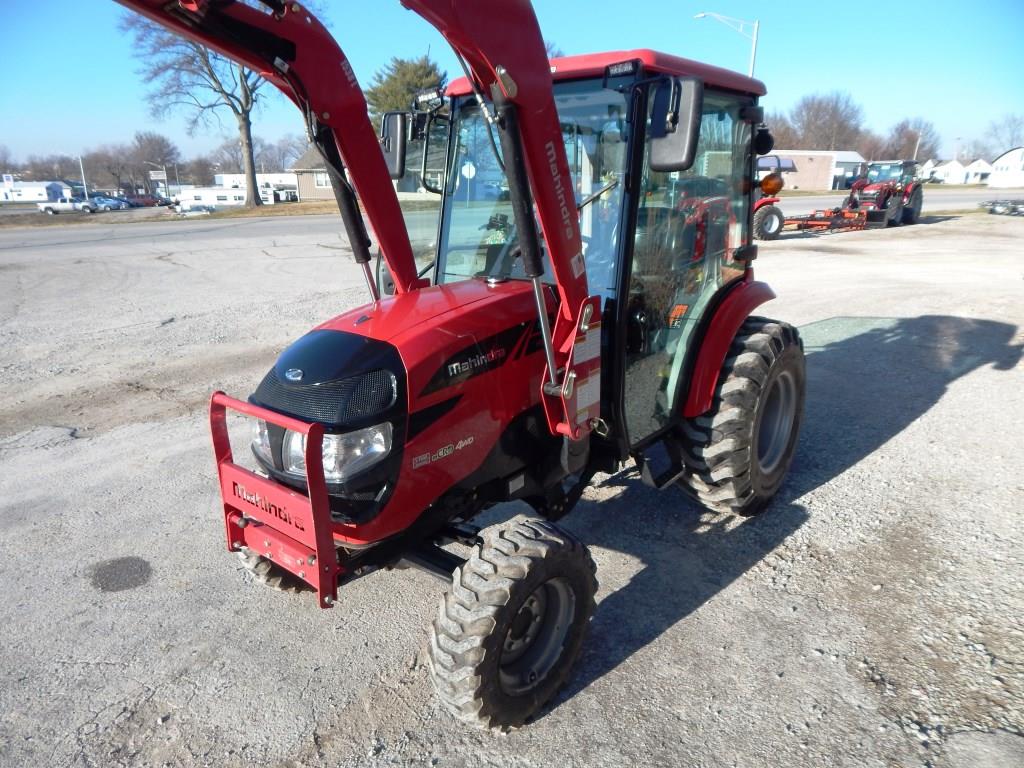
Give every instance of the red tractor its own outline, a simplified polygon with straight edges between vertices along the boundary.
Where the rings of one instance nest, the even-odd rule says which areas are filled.
[[[849,194],[840,207],[824,210],[817,210],[807,215],[786,217],[778,205],[780,199],[775,196],[785,186],[782,174],[785,169],[777,156],[761,158],[761,169],[771,171],[758,184],[761,194],[754,204],[753,235],[756,239],[775,240],[787,226],[800,230],[824,230],[882,228],[892,225],[915,224],[919,221],[923,199],[921,183],[916,177],[917,161],[881,161],[864,164],[859,175],[853,183]]]
[[[757,514],[779,490],[792,459],[801,421],[805,378],[802,345],[793,326],[749,314],[775,294],[753,278],[751,233],[755,156],[771,149],[758,100],[764,84],[732,72],[645,49],[547,60],[542,35],[528,0],[402,0],[441,31],[466,66],[467,78],[417,102],[412,112],[389,114],[377,136],[349,62],[323,26],[301,5],[290,2],[120,0],[156,21],[261,72],[299,106],[330,174],[356,260],[364,270],[371,303],[328,320],[286,349],[246,402],[216,392],[210,406],[227,544],[266,582],[308,584],[324,609],[337,603],[339,585],[374,568],[412,564],[449,581],[428,641],[431,676],[443,705],[466,722],[487,726],[519,726],[564,683],[581,648],[595,604],[595,568],[585,544],[555,522],[569,512],[598,472],[612,473],[632,459],[648,485],[677,488],[711,509],[743,515]],[[429,264],[417,265],[392,180],[405,176],[409,137],[423,138],[422,188],[435,190],[439,201],[438,237]],[[472,523],[483,510],[509,500],[525,500],[538,514],[481,529]],[[252,457],[233,456],[228,436],[228,410],[253,421]],[[393,296],[380,296],[361,208],[370,222]],[[446,158],[440,184],[426,173],[426,152]],[[442,547],[455,541],[469,546],[466,558]]]
[[[920,217],[923,199],[923,193],[920,181],[916,178],[917,162],[912,160],[871,162],[863,165],[860,176],[853,182],[850,194],[843,207],[853,211],[885,211],[885,225],[916,224]]]

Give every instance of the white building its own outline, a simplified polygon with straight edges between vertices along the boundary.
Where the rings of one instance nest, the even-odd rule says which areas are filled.
[[[934,159],[929,159],[918,166],[917,177],[921,179],[929,179],[933,174],[934,170],[938,164]]]
[[[965,166],[956,159],[936,165],[931,172],[931,176],[947,184],[962,184],[966,183],[967,174]]]
[[[195,187],[184,191],[174,197],[180,205],[181,210],[189,210],[197,206],[205,206],[213,208],[245,206],[246,193],[244,188],[208,187]],[[264,204],[274,204],[276,201],[273,188],[263,188],[259,190],[261,199]]]
[[[986,182],[993,168],[993,166],[983,159],[980,158],[973,161],[965,167],[966,183],[971,184],[980,184]]]
[[[63,196],[71,196],[73,192],[72,187],[61,181],[16,181],[0,186],[0,202],[34,202],[55,200]]]
[[[287,172],[283,173],[256,173],[257,186],[261,188],[280,188],[297,189],[297,177],[295,173]],[[247,187],[245,174],[216,174],[214,178],[216,186],[231,188],[243,188]]]
[[[992,170],[987,180],[988,186],[1001,188],[1024,187],[1024,147],[1017,147],[1006,152],[995,159],[992,164]]]

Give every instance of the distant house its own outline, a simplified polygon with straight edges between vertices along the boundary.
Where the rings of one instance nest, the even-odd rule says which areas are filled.
[[[979,158],[974,160],[965,167],[965,183],[972,184],[976,184],[985,183],[993,169],[992,165],[983,159]]]
[[[928,179],[932,177],[934,170],[939,163],[933,159],[929,159],[919,165],[917,174],[919,179]]]
[[[1002,154],[992,162],[992,170],[988,177],[987,182],[989,187],[1007,188],[1012,187],[1024,187],[1024,147],[1017,147]]]
[[[965,166],[955,159],[949,161],[941,162],[933,168],[931,176],[947,184],[962,184],[966,183],[967,174]]]
[[[27,202],[52,201],[64,196],[71,196],[74,192],[72,186],[63,181],[16,181],[9,185],[0,186],[0,202]]]
[[[790,189],[819,190],[842,189],[848,187],[847,180],[856,176],[861,164],[866,161],[858,152],[847,150],[775,150],[770,154],[791,160],[796,170],[785,175],[786,187]]]
[[[295,163],[291,170],[295,174],[298,192],[299,201],[316,200],[335,200],[331,183],[324,162],[317,149],[310,147]]]

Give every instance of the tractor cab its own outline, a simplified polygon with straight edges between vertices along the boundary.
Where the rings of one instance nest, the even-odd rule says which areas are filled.
[[[751,82],[732,73],[645,50],[552,60],[555,102],[573,187],[565,192],[565,215],[578,218],[589,293],[600,296],[602,323],[602,423],[612,425],[607,437],[621,459],[678,424],[687,392],[687,376],[710,310],[733,283],[741,280],[754,251],[750,246],[751,190],[755,188],[752,142],[760,116]],[[438,285],[470,280],[496,282],[526,280],[502,149],[491,123],[490,106],[482,106],[469,81],[460,78],[447,89],[447,100],[423,99],[433,106],[423,114],[390,113],[384,120],[381,143],[397,151],[403,142],[392,139],[405,130],[408,142],[397,188],[419,190],[418,194],[399,195],[410,232],[420,232],[420,267]],[[680,131],[693,132],[692,157],[669,167],[657,157],[675,77],[699,82],[702,92],[691,115],[679,114]],[[555,283],[545,251],[543,281]]]

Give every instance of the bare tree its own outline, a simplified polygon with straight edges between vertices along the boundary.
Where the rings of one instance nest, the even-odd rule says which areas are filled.
[[[970,139],[964,146],[961,151],[961,155],[972,160],[977,159],[993,160],[999,154],[988,141],[976,139]]]
[[[863,129],[860,134],[855,145],[856,151],[860,153],[862,157],[869,161],[883,159],[887,156],[886,145],[886,139],[879,134],[867,129]]]
[[[790,120],[803,148],[817,150],[848,149],[855,146],[862,130],[863,122],[863,111],[847,92],[836,91],[826,94],[816,94],[805,96],[795,105],[790,114]]]
[[[30,155],[23,167],[24,176],[26,180],[44,181],[55,180],[70,180],[78,176],[79,170],[77,158],[62,154],[53,154],[44,156]]]
[[[210,186],[215,182],[214,175],[215,171],[213,162],[208,156],[198,156],[184,163],[180,168],[181,178],[189,183],[198,186]]]
[[[158,133],[149,131],[140,131],[135,134],[132,145],[129,151],[133,174],[136,180],[143,179],[143,186],[151,192],[155,189],[152,179],[152,171],[162,171],[180,161],[181,157],[179,149],[169,138]],[[164,184],[165,191],[169,183],[166,178]]]
[[[547,57],[551,59],[562,57],[566,55],[564,51],[554,42],[550,40],[544,40],[545,49]]]
[[[783,112],[768,112],[765,117],[765,123],[768,127],[774,139],[775,148],[782,149],[797,149],[801,148],[799,137],[788,117]]]
[[[995,150],[998,155],[1011,149],[1024,145],[1024,113],[1020,114],[1009,113],[990,123],[986,133],[985,137]]]
[[[256,72],[231,61],[196,43],[175,34],[141,16],[130,13],[122,17],[121,29],[132,35],[136,56],[142,64],[139,71],[146,83],[153,87],[148,97],[154,115],[160,116],[173,111],[182,111],[187,115],[190,133],[219,120],[222,113],[228,113],[236,120],[246,178],[246,207],[262,205],[256,183],[251,119],[267,81]]]
[[[0,144],[0,172],[5,173],[11,173],[18,168],[17,167],[13,159],[11,152],[7,146]]]
[[[940,137],[935,127],[931,122],[919,117],[911,119],[902,120],[891,128],[886,141],[884,151],[887,159],[923,159],[935,157],[939,151]]]

